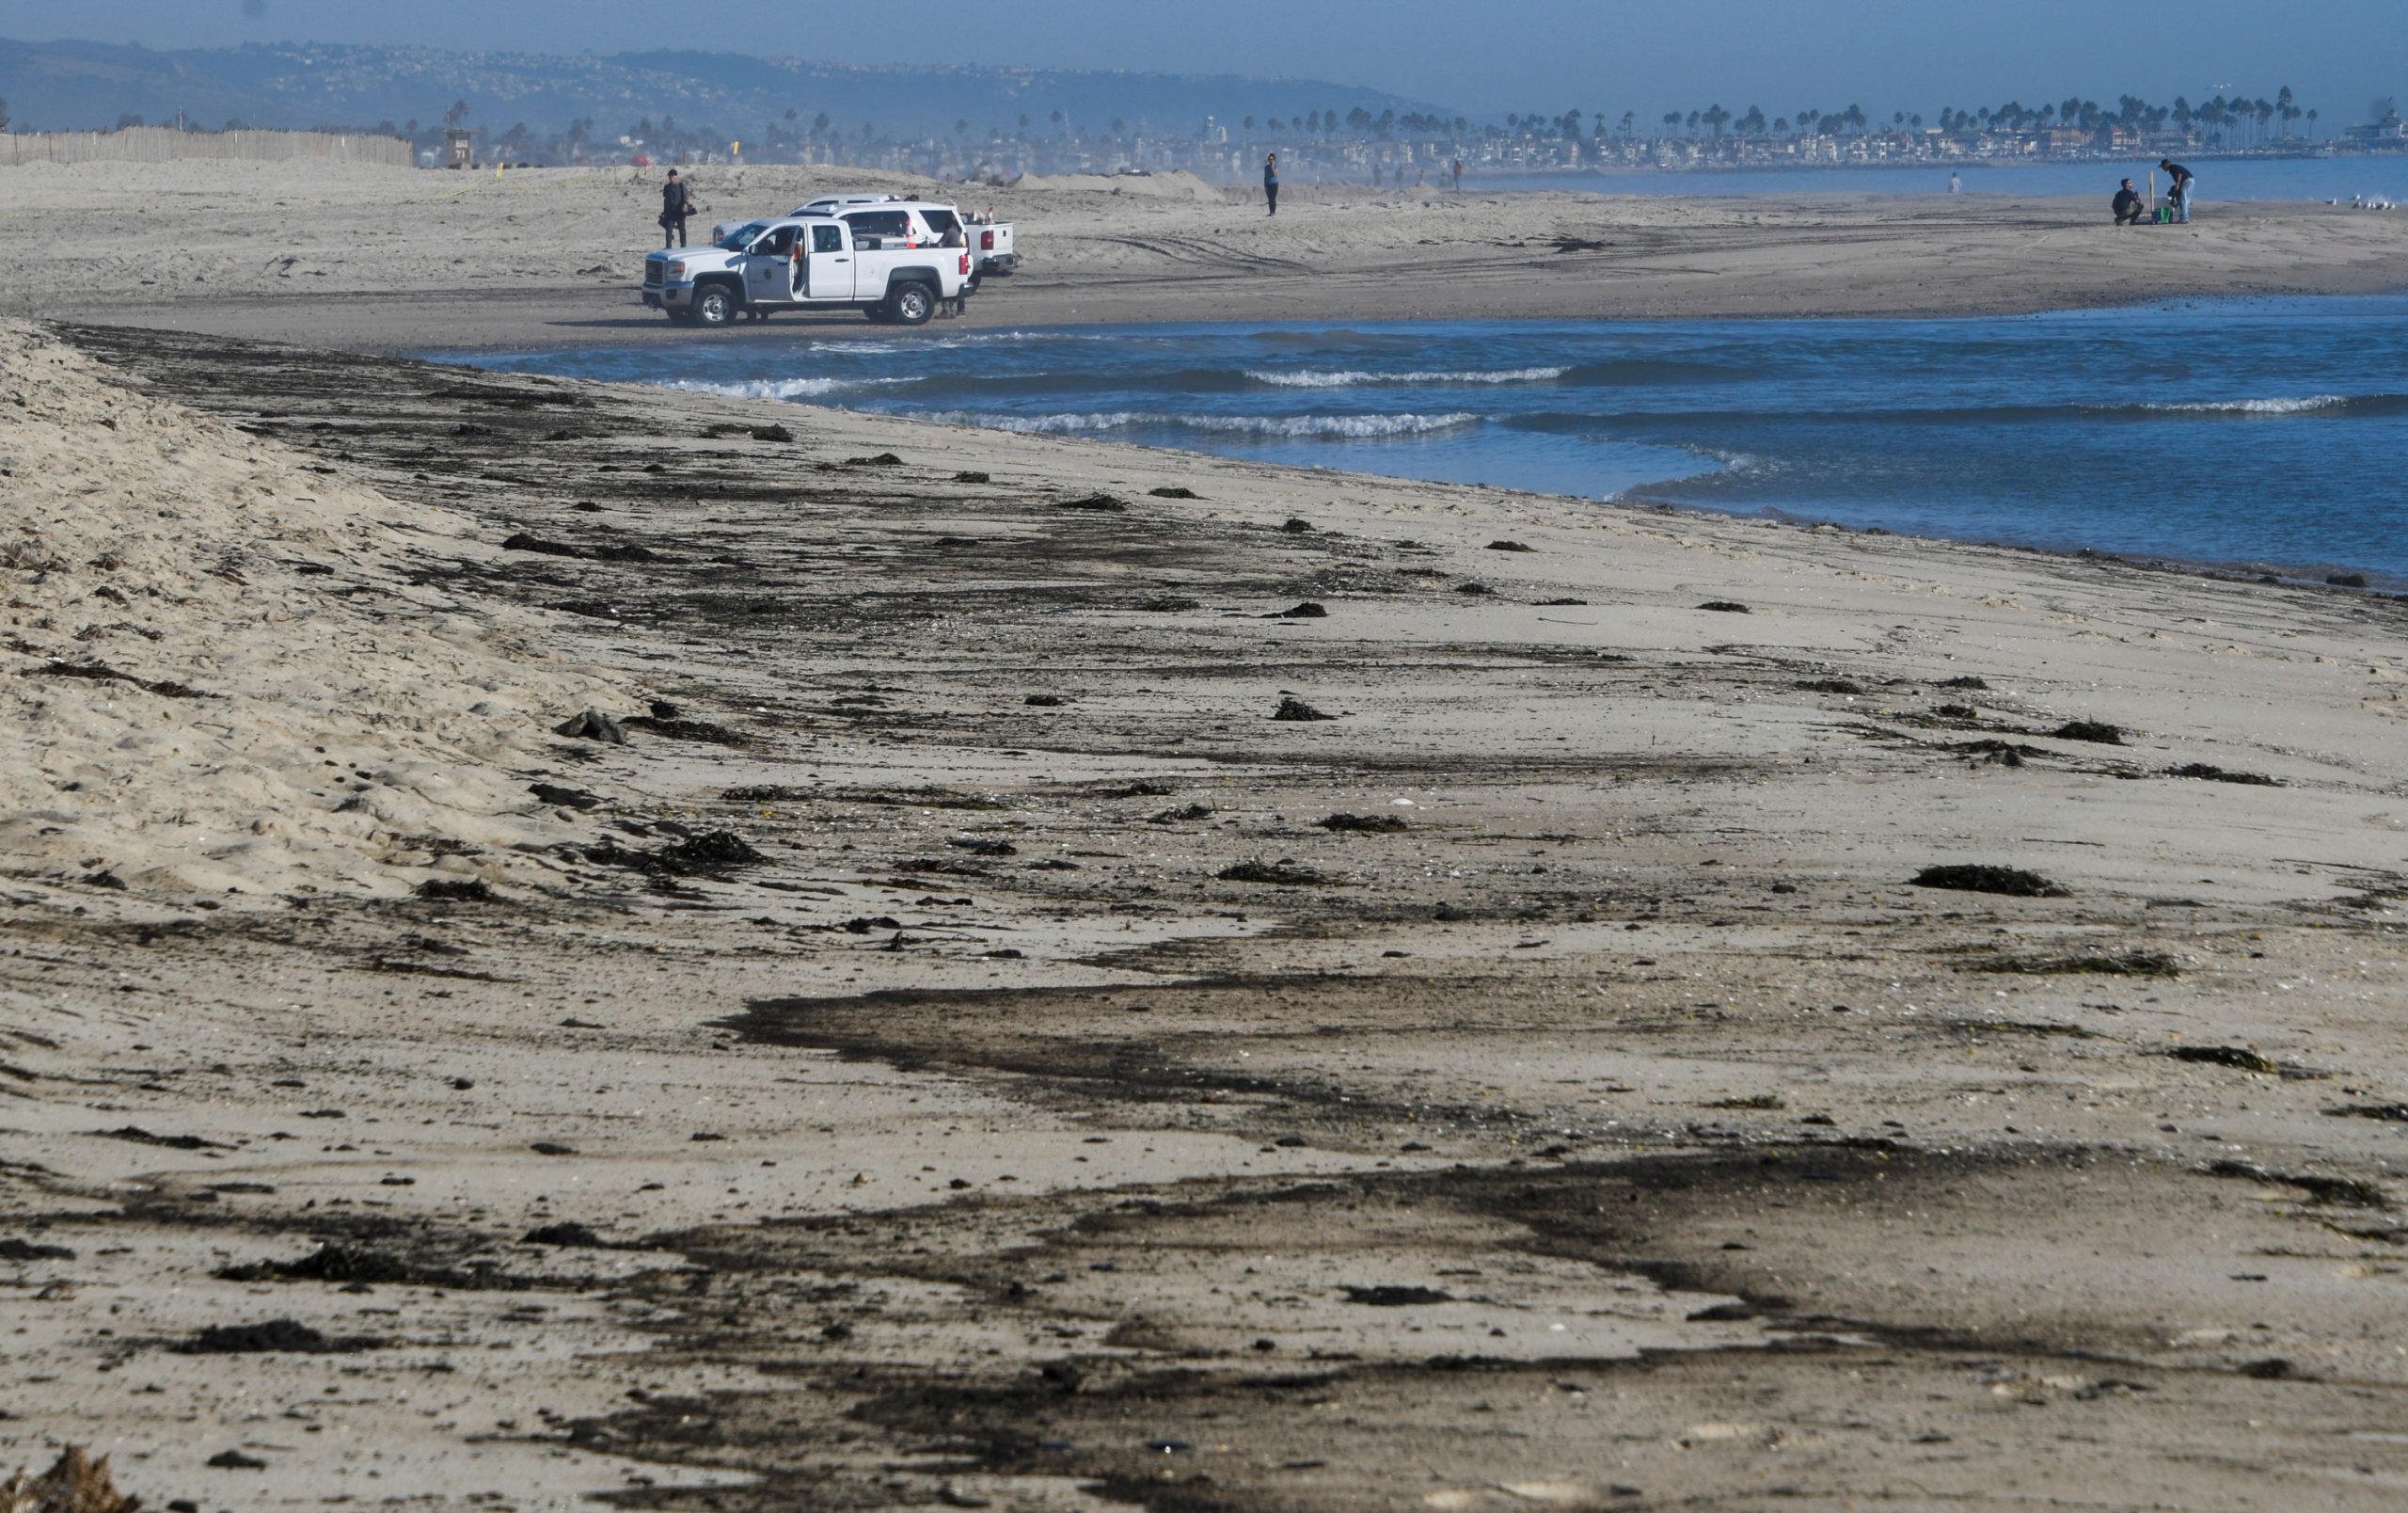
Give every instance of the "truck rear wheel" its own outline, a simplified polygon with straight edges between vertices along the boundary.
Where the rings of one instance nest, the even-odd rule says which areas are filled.
[[[935,292],[926,283],[913,282],[902,285],[891,295],[889,302],[893,319],[907,326],[920,326],[927,323],[934,316],[937,301]]]
[[[715,284],[699,288],[694,293],[691,307],[693,321],[704,327],[724,326],[734,319],[737,307],[734,295],[723,286]]]

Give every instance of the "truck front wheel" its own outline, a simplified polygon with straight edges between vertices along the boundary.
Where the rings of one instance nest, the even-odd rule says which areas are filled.
[[[711,285],[695,290],[691,305],[692,318],[695,323],[705,327],[724,326],[734,319],[737,306],[733,294],[722,285]]]
[[[889,300],[893,319],[907,326],[920,326],[927,323],[935,313],[936,295],[926,283],[906,283],[894,292]]]

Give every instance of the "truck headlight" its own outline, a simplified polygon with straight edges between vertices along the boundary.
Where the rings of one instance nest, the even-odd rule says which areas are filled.
[[[687,264],[684,261],[668,263],[665,271],[666,280],[673,281],[681,279],[685,276]]]

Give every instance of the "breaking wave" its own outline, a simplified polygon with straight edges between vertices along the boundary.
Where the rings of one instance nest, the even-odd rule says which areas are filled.
[[[1363,370],[1303,370],[1289,372],[1247,369],[1244,375],[1252,382],[1272,387],[1301,389],[1345,389],[1377,386],[1504,385],[1559,380],[1571,371],[1568,366],[1538,366],[1495,370],[1382,372]]]
[[[932,412],[922,418],[942,422],[1027,434],[1049,435],[1090,434],[1134,430],[1183,430],[1200,433],[1261,437],[1265,438],[1354,440],[1425,435],[1480,425],[1482,418],[1467,412],[1423,415],[1223,416],[1122,410],[1031,416],[959,411]]]
[[[822,376],[800,378],[746,380],[734,382],[684,379],[668,381],[663,387],[682,390],[710,393],[739,398],[800,401],[825,397],[835,394],[911,383],[909,378],[842,378]]]

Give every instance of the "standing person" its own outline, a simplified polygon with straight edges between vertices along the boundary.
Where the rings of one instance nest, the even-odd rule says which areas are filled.
[[[2116,226],[2140,225],[2147,212],[2142,197],[2137,190],[2132,180],[2126,178],[2121,183],[2121,187],[2114,198],[2113,207]]]
[[[1962,183],[1960,175],[1953,170],[1949,182],[1948,193],[1952,195],[1957,195],[1962,193]]]
[[[694,203],[689,189],[676,169],[673,168],[669,172],[663,187],[663,201],[659,223],[664,231],[664,247],[687,245],[686,220],[694,211]]]
[[[1270,216],[1275,216],[1276,213],[1279,188],[1279,178],[1277,165],[1277,155],[1275,151],[1267,155],[1263,172],[1263,183]]]
[[[1452,186],[1456,193],[1460,191],[1463,173],[1463,166],[1459,158],[1452,161]]]
[[[2170,195],[2177,223],[2189,225],[2194,195],[2195,176],[2186,167],[2167,160],[2161,160],[2159,167],[2169,175]]]

